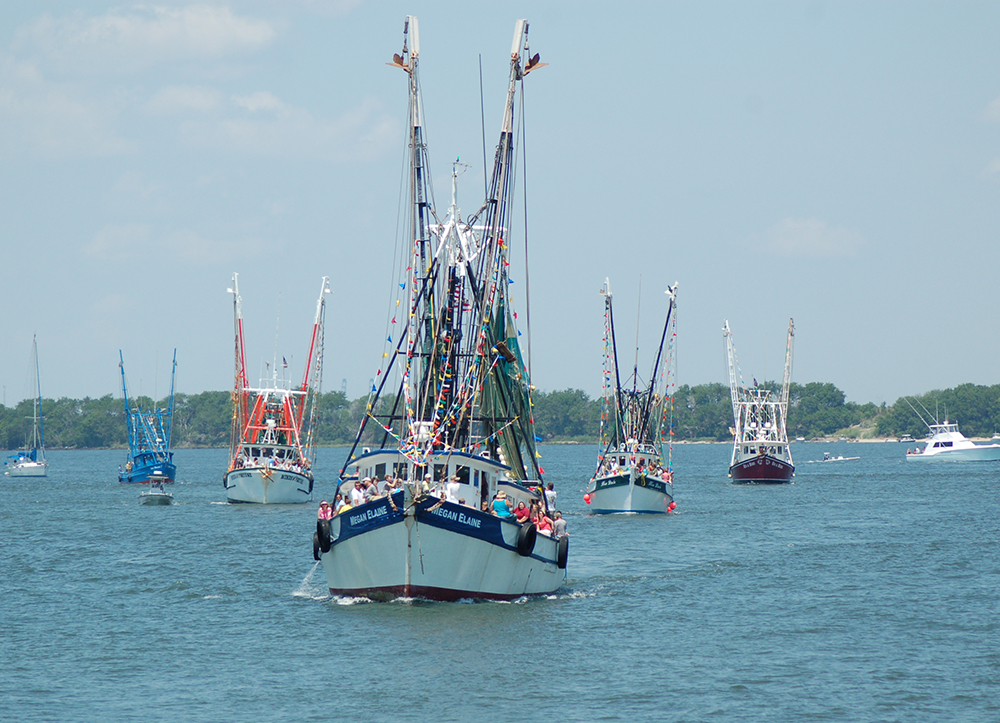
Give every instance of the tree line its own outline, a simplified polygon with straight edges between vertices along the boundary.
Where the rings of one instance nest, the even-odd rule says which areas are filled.
[[[845,394],[831,383],[791,384],[788,419],[789,436],[809,439],[843,433],[849,437],[910,435],[920,439],[928,431],[920,418],[957,421],[966,436],[989,436],[1000,429],[1000,384],[989,386],[965,384],[912,397],[901,397],[892,406],[847,402]],[[126,441],[124,410],[121,400],[109,394],[99,398],[42,400],[46,447],[51,448],[124,448]],[[675,441],[730,441],[733,421],[730,392],[727,385],[714,383],[678,387],[673,395],[672,420]],[[600,430],[601,398],[592,399],[582,390],[568,389],[549,392],[536,391],[532,397],[536,434],[542,441],[596,441]],[[217,447],[228,446],[232,415],[230,392],[206,392],[192,395],[175,394],[172,437],[173,447]],[[323,394],[320,400],[315,438],[318,445],[351,444],[366,413],[368,397],[350,400],[340,391]],[[13,407],[0,406],[0,447],[10,450],[23,446],[31,433],[33,401],[28,399]],[[370,419],[362,443],[378,443],[384,430]],[[145,396],[136,400],[143,410],[155,408],[153,400]],[[379,402],[390,409],[394,402],[390,395]],[[164,408],[166,399],[156,405]]]

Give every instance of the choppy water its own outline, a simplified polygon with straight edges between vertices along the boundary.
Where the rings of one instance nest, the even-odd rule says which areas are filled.
[[[512,603],[370,603],[329,598],[322,569],[310,558],[315,506],[269,507],[223,504],[223,450],[179,450],[174,507],[149,508],[138,505],[138,489],[115,482],[121,452],[52,452],[47,480],[0,479],[0,720],[61,720],[655,721],[1000,721],[1000,639],[997,616],[1000,579],[1000,463],[907,465],[902,444],[796,444],[796,482],[786,486],[733,486],[725,477],[729,449],[721,445],[679,447],[676,452],[676,514],[666,517],[588,517],[582,495],[596,455],[593,446],[547,446],[542,459],[572,532],[568,584],[555,596]],[[321,472],[339,469],[345,450],[322,450],[318,496],[333,489]],[[809,465],[825,452],[863,457],[856,461]]]

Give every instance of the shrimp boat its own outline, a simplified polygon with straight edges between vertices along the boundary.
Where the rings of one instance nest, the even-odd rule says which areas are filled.
[[[40,379],[37,350],[37,339],[33,335],[32,350],[32,365],[34,373],[34,382],[32,391],[36,393],[33,400],[32,428],[30,446],[26,444],[25,448],[10,456],[5,461],[5,475],[17,477],[47,477],[47,465],[44,448],[44,432],[41,402]]]
[[[387,323],[390,332],[366,411],[341,477],[341,489],[347,491],[359,478],[391,476],[400,483],[398,489],[317,524],[318,549],[332,594],[383,599],[416,597],[436,600],[509,599],[555,591],[564,583],[569,540],[541,534],[529,520],[523,524],[485,512],[496,498],[545,503],[535,442],[528,368],[522,355],[511,296],[510,258],[515,150],[521,128],[514,126],[521,79],[543,65],[528,52],[528,22],[519,19],[515,27],[505,109],[487,199],[470,219],[463,219],[457,204],[457,165],[452,173],[453,197],[448,213],[440,220],[433,206],[419,82],[418,20],[410,15],[404,26],[404,49],[389,63],[407,73],[409,90],[408,189],[402,245],[405,270],[394,288]],[[434,493],[447,480],[454,493],[449,499]]]
[[[120,349],[120,371],[129,450],[125,466],[119,469],[119,482],[148,484],[152,481],[172,483],[176,476],[176,467],[173,463],[170,447],[176,366],[176,348],[173,355],[170,392],[167,409],[155,408],[150,411],[142,410],[135,399],[130,400],[122,353]]]
[[[244,335],[238,274],[234,274],[232,288],[228,291],[233,294],[235,338],[235,381],[229,467],[223,477],[228,502],[236,503],[287,504],[311,501],[314,480],[312,471],[315,455],[313,436],[321,389],[326,295],[330,293],[329,278],[323,276],[302,385],[292,388],[288,379],[278,379],[276,358],[271,379],[251,388],[247,378]]]
[[[675,385],[676,294],[677,284],[666,290],[669,300],[663,332],[649,381],[640,387],[637,353],[632,376],[623,386],[620,379],[610,285],[607,279],[602,294],[605,300],[605,342],[600,448],[597,469],[584,498],[594,513],[619,513],[624,512],[665,513],[674,510],[672,455],[672,401],[671,392]],[[667,442],[667,454],[662,453]],[[663,356],[667,344],[665,363]]]
[[[775,399],[770,390],[758,386],[755,379],[753,389],[747,387],[739,370],[732,333],[726,320],[723,329],[727,347],[728,367],[734,417],[734,446],[728,476],[736,483],[787,483],[794,477],[794,469],[787,432],[787,416],[794,334],[794,323],[789,320],[783,380],[780,397]]]

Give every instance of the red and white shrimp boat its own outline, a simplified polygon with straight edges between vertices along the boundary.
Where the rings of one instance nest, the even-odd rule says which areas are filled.
[[[728,475],[735,483],[789,483],[794,475],[794,467],[787,432],[787,416],[794,333],[794,322],[789,321],[783,382],[779,399],[773,398],[771,390],[757,386],[756,379],[752,389],[746,386],[740,373],[732,335],[727,319],[724,325],[734,420],[734,446]]]
[[[303,381],[300,386],[292,388],[289,380],[278,378],[276,358],[269,384],[251,387],[247,379],[243,323],[237,273],[233,275],[233,287],[229,291],[233,294],[235,335],[235,381],[229,467],[223,479],[228,501],[234,503],[287,504],[310,502],[314,483],[312,470],[315,454],[313,436],[322,376],[323,342],[326,294],[330,293],[328,276],[323,278]]]

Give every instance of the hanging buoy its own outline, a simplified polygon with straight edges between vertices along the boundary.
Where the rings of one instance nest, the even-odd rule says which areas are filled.
[[[676,507],[676,502],[672,501],[671,501],[668,507],[668,511],[673,511]]]
[[[584,501],[589,505],[591,502],[591,495],[588,493],[583,496]]]

